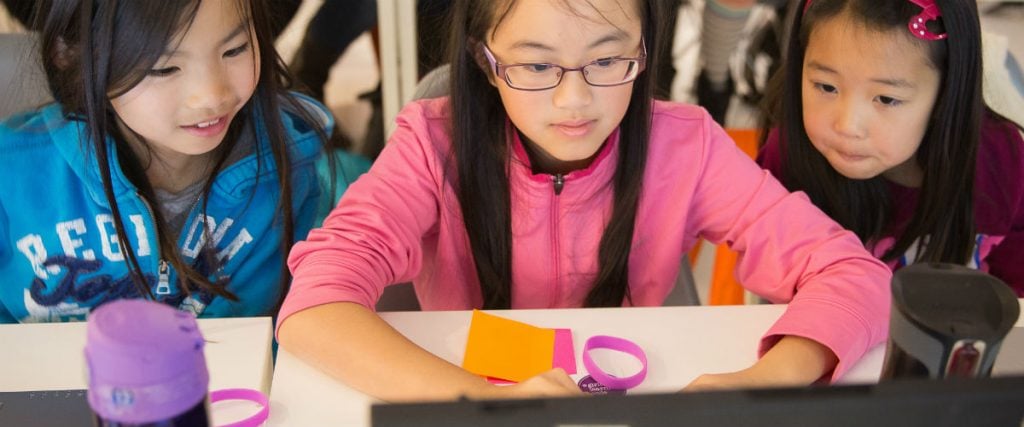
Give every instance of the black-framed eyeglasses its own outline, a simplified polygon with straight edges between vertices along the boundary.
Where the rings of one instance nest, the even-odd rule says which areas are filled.
[[[580,71],[584,79],[591,86],[604,87],[617,86],[634,81],[645,67],[647,53],[645,42],[641,38],[641,56],[634,58],[628,58],[616,57],[599,59],[579,67],[572,68],[550,63],[527,63],[505,64],[499,63],[486,45],[481,43],[484,54],[494,70],[496,76],[506,82],[508,86],[514,89],[528,91],[540,91],[550,89],[559,85],[566,72]]]

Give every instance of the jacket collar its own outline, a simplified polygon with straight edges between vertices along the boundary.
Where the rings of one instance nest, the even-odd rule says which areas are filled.
[[[524,173],[533,181],[551,183],[551,174],[545,173],[534,173],[530,159],[519,133],[509,120],[506,127],[512,151],[512,168],[521,169],[520,173]],[[577,170],[564,174],[565,179],[580,179],[592,175],[596,171],[603,168],[605,163],[613,163],[606,160],[618,146],[620,129],[616,128],[604,142],[593,160],[586,168]]]

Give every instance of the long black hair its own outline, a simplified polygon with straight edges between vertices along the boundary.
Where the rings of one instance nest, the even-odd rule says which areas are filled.
[[[222,278],[213,281],[198,270],[201,263],[210,271],[219,270],[214,247],[204,247],[192,266],[184,260],[156,202],[154,191],[145,174],[145,166],[128,145],[128,136],[121,132],[110,100],[127,92],[140,83],[179,33],[186,31],[195,17],[202,0],[125,1],[112,0],[45,0],[38,5],[36,26],[41,32],[41,56],[51,91],[69,119],[84,122],[86,135],[82,135],[82,149],[95,155],[106,198],[110,206],[116,233],[136,288],[141,296],[154,298],[126,231],[124,215],[115,198],[110,160],[115,155],[124,173],[151,207],[161,256],[178,274],[178,288],[187,295],[196,290],[237,301],[237,297],[225,288]],[[265,124],[264,135],[275,165],[280,192],[276,217],[272,226],[281,230],[282,272],[280,294],[274,312],[280,306],[290,282],[286,261],[294,236],[289,139],[280,115],[283,107],[311,124],[319,122],[286,91],[292,84],[284,64],[274,49],[271,34],[272,23],[264,0],[237,0],[237,10],[256,38],[251,45],[258,49],[259,79],[253,94],[230,124],[224,140],[216,149],[212,166],[201,191],[202,208],[205,212],[214,178],[225,167],[228,156],[245,129],[255,133],[255,115]],[[264,145],[255,143],[257,170],[263,170]],[[211,231],[204,220],[202,232],[208,237],[203,241],[212,246]],[[326,147],[326,137],[319,127],[313,126]],[[107,138],[113,138],[115,154],[108,150]]]
[[[481,42],[487,39],[488,31],[496,27],[515,5],[515,1],[461,0],[455,2],[452,18],[450,49],[451,79],[451,133],[454,161],[457,173],[456,189],[482,292],[484,309],[511,308],[512,264],[511,208],[508,171],[510,163],[510,139],[506,129],[507,114],[497,91],[489,82],[489,70],[481,66]],[[635,80],[629,106],[621,122],[618,161],[613,181],[614,207],[599,246],[599,272],[585,302],[588,307],[621,306],[628,297],[628,264],[648,147],[657,65],[652,63],[659,55],[662,44],[659,20],[662,16],[660,0],[636,0],[642,23],[642,32],[649,54],[645,71]]]
[[[812,30],[821,23],[844,16],[872,30],[901,34],[924,47],[931,65],[941,76],[940,87],[925,133],[915,157],[924,173],[918,204],[911,218],[891,249],[881,257],[885,260],[897,259],[917,241],[920,245],[916,261],[967,263],[973,247],[975,230],[973,207],[974,183],[980,124],[984,110],[981,88],[982,74],[980,28],[976,1],[970,0],[935,0],[943,16],[934,25],[933,32],[948,34],[944,40],[926,41],[912,37],[906,25],[922,9],[909,1],[843,0],[814,0],[804,9],[806,1],[800,2],[790,34],[784,65],[774,82],[775,88],[768,102],[766,127],[776,124],[779,128],[784,170],[781,179],[790,190],[805,192],[818,207],[865,242],[876,242],[900,225],[893,224],[893,204],[886,179],[880,176],[864,180],[849,179],[835,171],[824,157],[812,146],[803,123],[802,72],[805,52]]]

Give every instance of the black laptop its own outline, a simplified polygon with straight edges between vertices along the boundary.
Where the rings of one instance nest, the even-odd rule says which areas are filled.
[[[22,426],[41,427],[63,427],[94,426],[92,414],[87,401],[85,390],[62,390],[53,391],[0,392],[0,427],[18,427]]]
[[[441,403],[387,404],[373,405],[371,413],[373,427],[420,427],[583,426],[630,427],[653,426],[693,426],[697,427],[726,426],[900,426],[996,426],[1021,427],[1024,422],[1024,376],[964,380],[904,380],[865,385],[656,394],[618,395],[502,401],[465,401]]]

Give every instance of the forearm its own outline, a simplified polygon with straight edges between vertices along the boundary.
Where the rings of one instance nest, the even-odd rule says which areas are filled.
[[[281,325],[278,336],[281,344],[289,351],[350,386],[366,394],[388,401],[434,400],[455,399],[461,396],[484,398],[495,392],[497,387],[491,385],[484,380],[424,350],[404,337],[369,309],[354,303],[332,303],[310,308],[293,314]]]
[[[801,386],[811,384],[834,369],[838,362],[836,355],[827,347],[813,340],[796,336],[785,336],[768,351],[752,366],[736,372],[701,375],[683,390],[692,391],[723,389]]]
[[[769,350],[750,368],[762,374],[758,375],[773,385],[785,386],[790,385],[794,386],[810,384],[831,372],[836,366],[838,362],[837,356],[827,347],[813,340],[796,336],[785,336]]]

